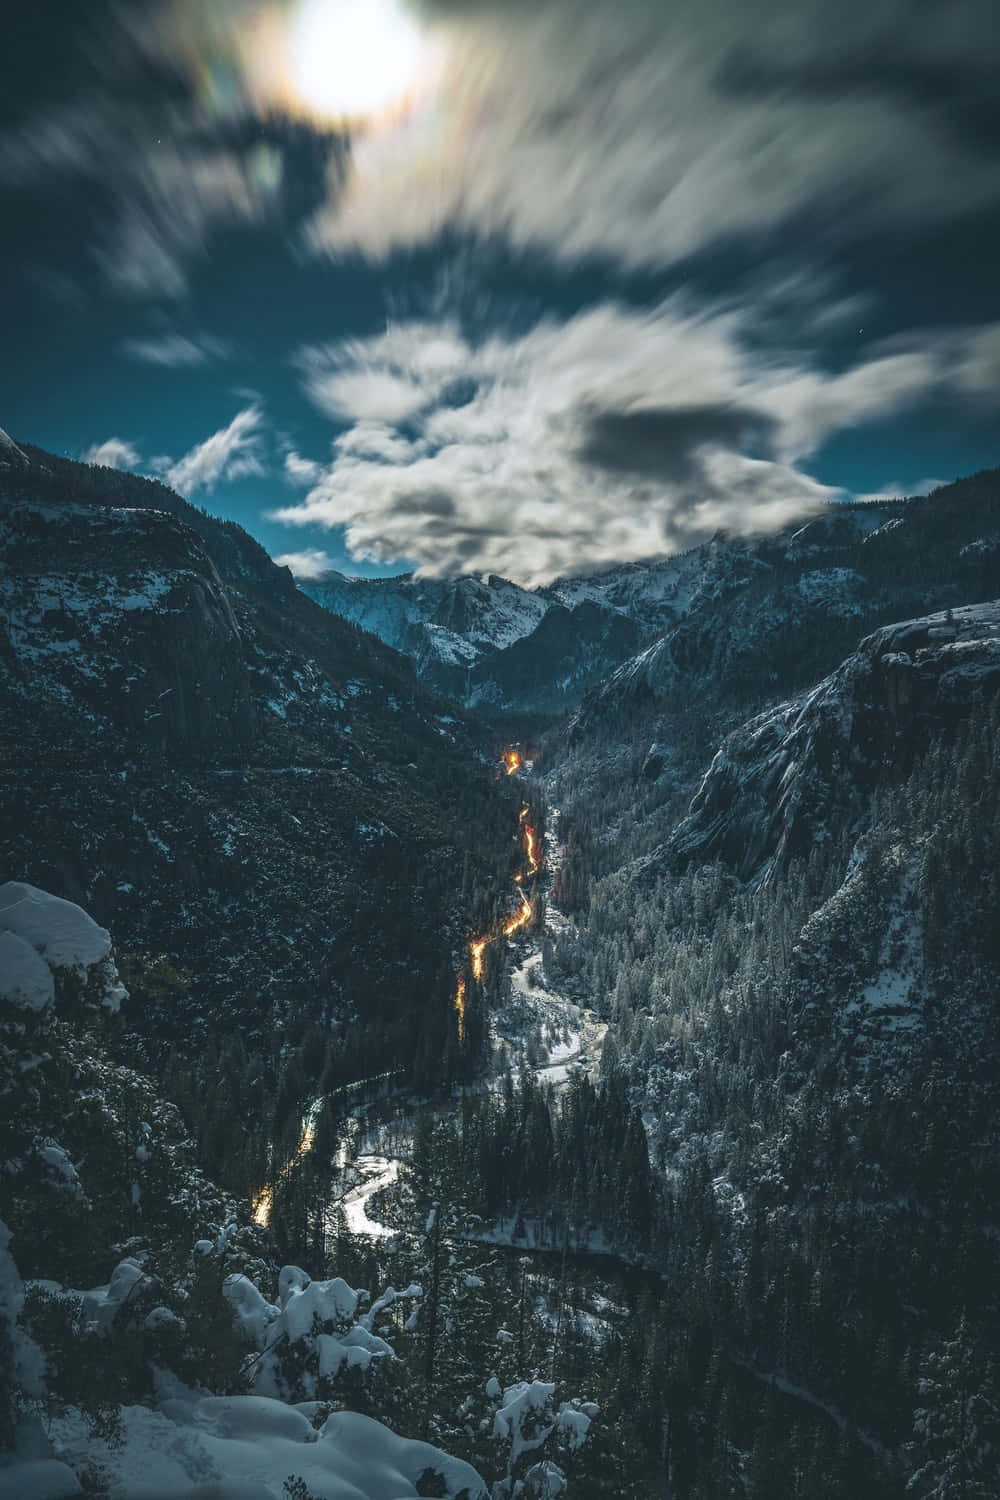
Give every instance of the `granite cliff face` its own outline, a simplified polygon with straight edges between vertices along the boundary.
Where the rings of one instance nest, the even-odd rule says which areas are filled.
[[[152,510],[12,501],[0,518],[0,549],[4,562],[0,590],[10,643],[4,671],[7,707],[20,737],[27,722],[47,731],[37,750],[41,755],[115,731],[145,748],[189,756],[248,744],[257,725],[243,641],[228,594],[198,535],[179,519]]]
[[[140,1008],[135,1046],[144,1058],[174,1046],[200,1069],[226,1036],[263,1052],[260,1077],[271,1080],[279,1063],[270,1041],[322,1024],[319,1065],[331,1047],[344,1080],[397,1065],[431,1079],[459,1066],[451,1018],[453,954],[464,938],[471,884],[490,885],[495,844],[480,833],[516,821],[517,795],[482,773],[486,744],[475,724],[422,688],[406,658],[310,601],[244,531],[199,512],[156,481],[70,462],[29,447],[0,467],[0,723],[4,744],[0,792],[1,872],[83,905],[116,933],[127,964],[166,964],[176,979],[169,1006]]]
[[[695,795],[688,814],[672,834],[665,853],[673,866],[719,859],[745,880],[759,874],[772,862],[780,867],[793,857],[806,858],[814,844],[849,828],[860,803],[881,785],[902,779],[929,742],[975,712],[985,712],[1000,693],[1000,601],[927,616],[883,628],[865,639],[840,668],[809,691],[766,711],[731,734],[721,746]]]

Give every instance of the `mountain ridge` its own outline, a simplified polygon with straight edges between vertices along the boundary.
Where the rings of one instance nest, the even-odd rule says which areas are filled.
[[[502,578],[422,579],[411,573],[372,581],[334,572],[298,581],[298,588],[323,606],[371,631],[413,660],[421,680],[466,704],[499,715],[532,712],[549,716],[580,709],[583,723],[605,697],[624,691],[624,707],[648,690],[661,695],[664,672],[676,656],[683,666],[698,655],[720,651],[718,613],[782,616],[777,629],[831,629],[831,647],[818,667],[835,665],[835,649],[849,649],[855,620],[872,628],[920,600],[893,581],[927,515],[954,515],[955,484],[923,497],[837,504],[802,524],[791,524],[777,535],[754,540],[721,536],[677,556],[631,563],[528,590]],[[964,601],[968,580],[978,570],[993,578],[997,558],[986,535],[965,540],[983,544],[979,556],[949,557],[937,580],[941,603]],[[788,644],[753,642],[753,628],[744,627],[750,657],[789,655]],[[955,482],[963,496],[995,481],[996,470]],[[548,635],[575,637],[552,654]],[[559,630],[550,617],[566,610],[572,623]],[[524,667],[533,650],[540,660],[530,672]],[[988,506],[982,507],[984,524],[996,524]],[[761,690],[770,681],[757,667]]]

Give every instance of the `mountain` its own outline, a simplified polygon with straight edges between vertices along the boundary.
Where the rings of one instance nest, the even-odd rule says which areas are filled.
[[[412,576],[366,581],[331,572],[299,585],[310,597],[410,656],[424,683],[491,714],[551,716],[582,706],[579,726],[602,714],[643,713],[643,703],[689,692],[693,674],[711,700],[740,683],[745,702],[758,695],[783,691],[831,667],[865,631],[919,608],[985,598],[997,590],[1000,553],[995,471],[988,471],[914,500],[835,505],[808,523],[759,540],[720,538],[677,557],[629,565],[527,591],[501,578],[426,580]]]
[[[881,625],[925,610],[987,600],[1000,592],[1000,470],[989,470],[910,501],[839,508],[783,535],[754,543],[717,543],[707,551],[699,582],[677,624],[584,696],[573,730],[583,735],[626,717],[638,726],[697,701],[700,713],[722,711],[789,692],[836,666],[861,636]]]
[[[576,703],[584,691],[678,617],[699,570],[700,556],[690,554],[658,564],[628,566],[589,578],[567,580],[542,589],[527,590],[494,575],[483,579],[427,580],[408,575],[382,580],[352,579],[334,571],[300,583],[300,588],[316,602],[367,630],[414,659],[421,681],[489,713],[530,713],[549,717]]]
[[[515,1497],[842,1500],[995,1494],[1000,1434],[1000,1116],[997,1112],[1000,852],[1000,472],[983,473],[917,500],[833,508],[804,526],[525,592],[502,580],[320,580],[353,621],[313,600],[239,528],[217,522],[156,483],[81,466],[21,445],[0,464],[0,717],[9,751],[0,780],[0,1102],[7,1229],[0,1225],[0,1448],[0,1493],[129,1493],[146,1482],[188,1496],[423,1495]],[[471,702],[507,721],[520,749],[500,776],[490,732],[466,711]]]
[[[299,583],[302,590],[323,606],[359,625],[411,657],[425,683],[493,713],[553,715],[574,707],[587,692],[643,648],[757,584],[761,573],[772,571],[774,546],[718,540],[676,557],[621,566],[591,576],[565,579],[531,591],[494,576],[487,579],[423,580],[411,575],[381,580],[364,580],[333,573]],[[786,569],[810,578],[802,586],[802,602],[822,608],[824,598],[835,609],[851,611],[849,599],[839,600],[846,580],[837,569],[842,555],[902,511],[898,501],[876,506],[839,507],[805,528],[791,528],[776,545]]]
[[[1000,605],[993,603],[962,608],[888,626],[867,637],[836,672],[805,693],[769,709],[730,735],[717,753],[693,799],[688,814],[672,834],[666,853],[676,866],[719,859],[746,880],[773,865],[807,857],[816,844],[849,831],[855,814],[877,788],[903,779],[928,746],[971,714],[985,714],[1000,689]]]
[[[3,872],[76,902],[116,930],[129,987],[158,1001],[141,1008],[125,1042],[133,1059],[171,1076],[211,1166],[244,1192],[262,1179],[271,1117],[297,1128],[296,1108],[311,1081],[322,1075],[331,1087],[388,1070],[428,1082],[475,1067],[479,1039],[472,1025],[458,1037],[452,1007],[455,960],[480,892],[507,878],[510,832],[517,827],[517,794],[483,772],[492,750],[475,723],[422,688],[405,658],[311,602],[240,527],[216,521],[154,481],[71,462],[26,446],[24,460],[0,470],[0,721],[6,753],[0,790]],[[207,1094],[202,1084],[222,1068],[225,1083]]]
[[[29,461],[26,455],[23,451],[4,430],[0,428],[0,468],[9,469],[15,469],[27,466]]]
[[[948,1494],[940,1475],[962,1473],[968,1493],[995,1491],[1000,1432],[997,1180],[1000,1116],[997,1109],[1000,853],[1000,600],[960,603],[962,582],[974,599],[995,566],[996,473],[915,503],[863,545],[878,548],[881,596],[955,601],[868,632],[820,679],[801,677],[837,643],[796,639],[786,618],[760,626],[775,648],[772,679],[796,684],[789,698],[734,670],[744,645],[716,654],[717,676],[698,655],[660,659],[664,675],[628,701],[620,675],[596,693],[574,736],[551,737],[538,760],[565,849],[552,892],[569,916],[546,956],[550,984],[569,977],[609,1018],[601,1072],[622,1111],[640,1110],[660,1196],[653,1254],[669,1293],[643,1346],[647,1359],[669,1346],[672,1393],[645,1387],[646,1419],[670,1427],[672,1486],[683,1495],[807,1495],[892,1500],[903,1494]],[[732,642],[731,619],[721,615],[714,639]]]

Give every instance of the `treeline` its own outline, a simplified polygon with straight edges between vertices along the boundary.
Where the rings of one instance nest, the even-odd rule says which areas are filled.
[[[596,1088],[579,1069],[559,1096],[526,1071],[516,1082],[508,1072],[499,1091],[464,1096],[456,1113],[437,1120],[428,1114],[419,1117],[413,1143],[412,1170],[417,1180],[435,1174],[444,1178],[456,1203],[489,1224],[506,1219],[515,1238],[521,1238],[529,1221],[532,1235],[541,1244],[587,1243],[587,1232],[597,1230],[609,1244],[625,1252],[647,1249],[657,1215],[643,1122],[626,1093],[624,1074],[615,1070]]]

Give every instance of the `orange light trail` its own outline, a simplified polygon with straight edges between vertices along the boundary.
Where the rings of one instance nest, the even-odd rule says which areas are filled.
[[[464,976],[458,975],[457,990],[454,1004],[457,1020],[457,1030],[458,1040],[460,1044],[464,1041],[465,1030],[466,984]]]
[[[515,750],[510,750],[505,753],[504,758],[505,769],[508,776],[515,774],[522,767],[522,759],[519,753]]]
[[[519,891],[522,904],[521,911],[511,918],[504,926],[502,930],[505,937],[510,936],[531,920],[532,916],[532,906],[523,891]]]
[[[286,1181],[294,1168],[311,1150],[315,1141],[316,1121],[324,1099],[318,1098],[311,1106],[303,1122],[299,1142],[293,1156],[280,1171],[276,1183],[265,1185],[251,1200],[251,1209],[253,1221],[261,1227],[268,1227],[273,1209],[275,1188]]]
[[[483,972],[484,953],[486,948],[492,940],[489,936],[470,942],[469,949],[472,961],[473,975],[477,980],[481,980]]]
[[[482,981],[484,969],[484,957],[486,949],[501,936],[507,938],[531,922],[534,914],[532,904],[523,887],[523,882],[538,871],[541,866],[540,853],[535,831],[526,821],[531,807],[526,803],[519,813],[519,821],[523,829],[528,868],[513,875],[521,908],[505,922],[500,929],[470,941],[468,945],[472,974],[476,981]],[[466,983],[464,974],[457,975],[457,986],[453,1005],[457,1019],[459,1041],[463,1042],[465,1033]],[[520,757],[514,750],[505,754],[504,761],[510,774],[520,766]]]

